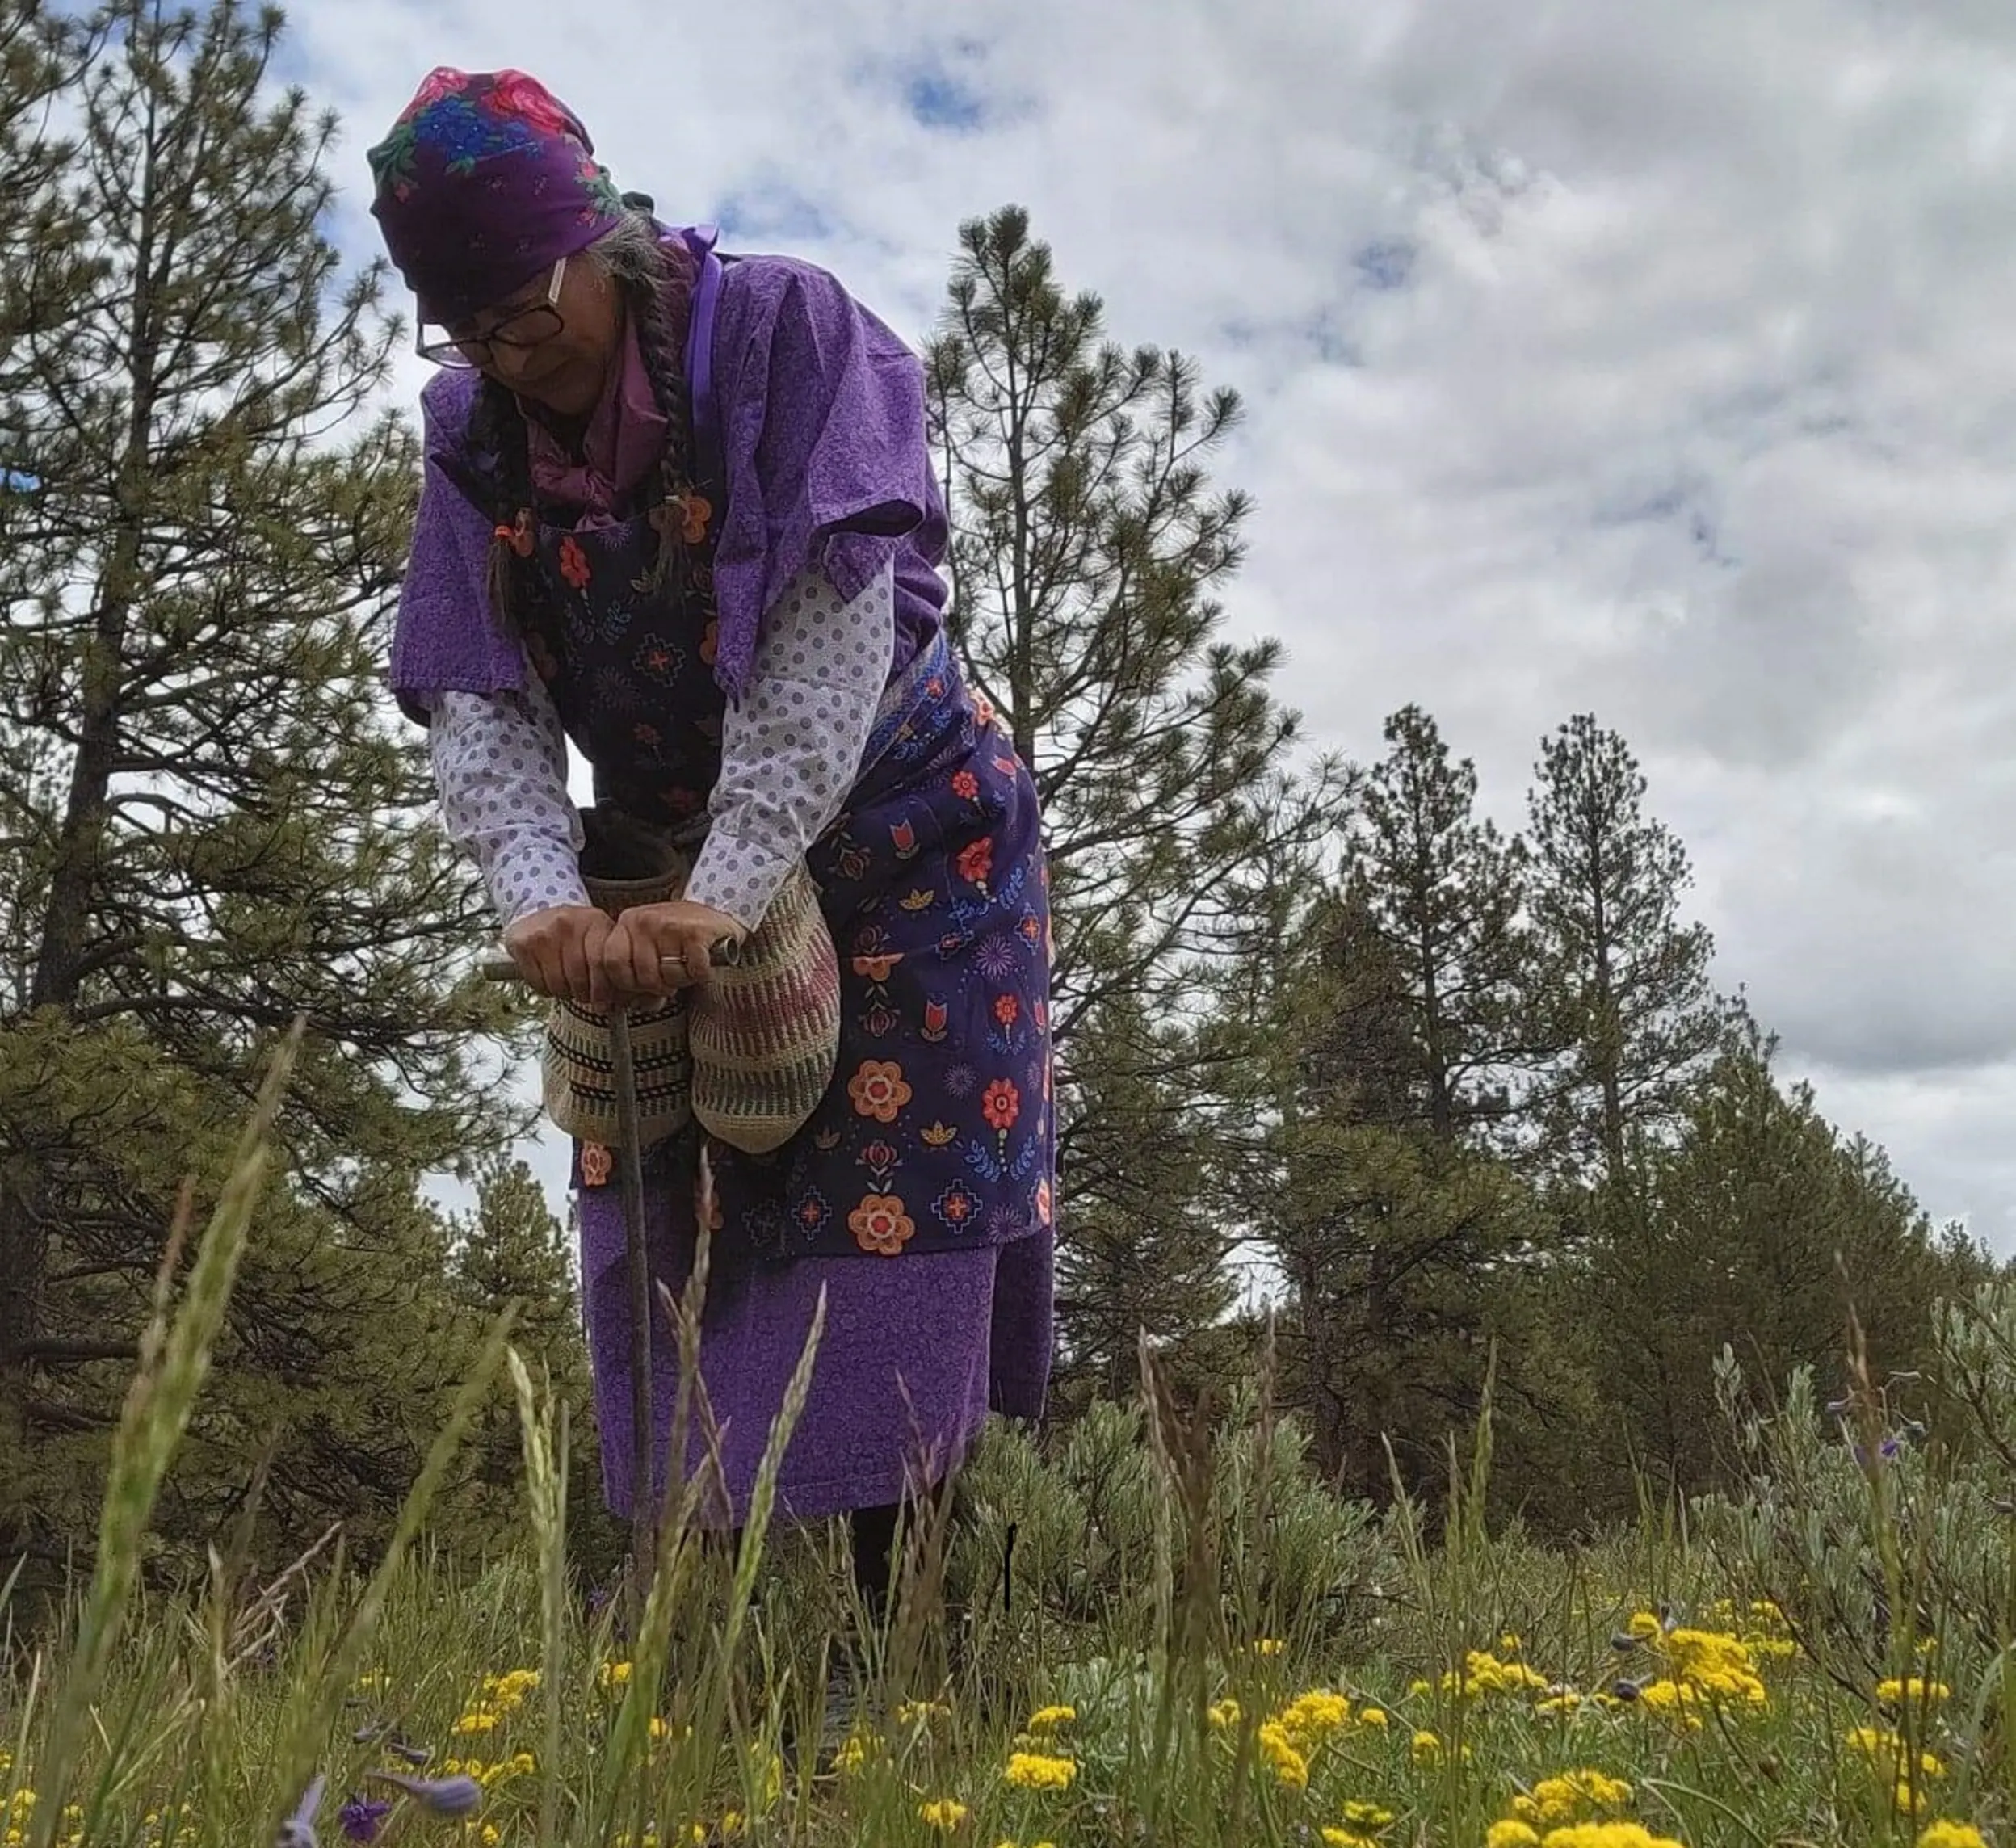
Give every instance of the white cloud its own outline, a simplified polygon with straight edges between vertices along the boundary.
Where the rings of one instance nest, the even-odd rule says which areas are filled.
[[[935,307],[959,220],[1010,199],[1027,204],[1067,282],[1102,294],[1117,337],[1187,347],[1249,397],[1251,417],[1226,467],[1261,496],[1233,620],[1282,635],[1318,740],[1367,755],[1387,712],[1419,699],[1479,763],[1490,806],[1515,821],[1540,735],[1582,708],[1625,733],[1646,764],[1654,808],[1690,843],[1726,983],[1743,981],[1831,1115],[1884,1142],[1929,1208],[2016,1246],[2016,959],[2003,947],[2016,893],[2016,14],[1990,0],[1569,1],[1511,12],[1493,0],[1255,5],[840,0],[815,10],[758,0],[709,14],[612,0],[565,19],[516,2],[447,10],[428,0],[317,0],[296,16],[310,87],[344,111],[359,192],[363,151],[434,61],[532,69],[584,114],[622,183],[653,192],[668,216],[706,216],[732,201],[750,229],[834,267],[899,327],[920,331]]]

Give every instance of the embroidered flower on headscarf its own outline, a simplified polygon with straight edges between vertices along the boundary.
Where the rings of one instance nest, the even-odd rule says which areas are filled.
[[[575,124],[565,109],[536,79],[518,69],[505,69],[495,73],[494,85],[485,101],[495,111],[522,118],[536,128],[551,133],[573,135]]]
[[[559,553],[559,565],[562,574],[576,590],[584,590],[589,584],[591,574],[586,557],[576,540],[570,535],[562,540]]]
[[[913,1098],[912,1087],[904,1080],[899,1062],[865,1060],[849,1082],[849,1094],[859,1114],[884,1124],[893,1123],[899,1110]]]
[[[998,1132],[1005,1133],[1014,1124],[1019,1115],[1020,1094],[1018,1088],[1011,1080],[999,1077],[989,1085],[982,1099],[982,1113],[989,1125]]]
[[[998,1023],[1004,1028],[1011,1028],[1019,1017],[1020,1004],[1018,998],[1012,993],[1003,993],[996,998],[993,1006],[993,1014]]]
[[[427,75],[397,120],[408,122],[430,104],[465,87],[469,82],[469,74],[452,66],[438,66]]]
[[[1040,1223],[1047,1226],[1052,1223],[1052,1191],[1049,1180],[1046,1178],[1039,1181],[1035,1193],[1035,1206],[1036,1216]]]
[[[963,800],[971,800],[978,796],[979,789],[978,778],[969,770],[962,769],[953,775],[951,783],[953,792]]]
[[[612,1159],[610,1149],[599,1143],[583,1142],[581,1151],[580,1163],[583,1184],[587,1186],[599,1187],[607,1184],[612,1170]]]
[[[899,1196],[870,1194],[850,1215],[849,1224],[858,1245],[865,1251],[888,1257],[899,1254],[916,1229]]]

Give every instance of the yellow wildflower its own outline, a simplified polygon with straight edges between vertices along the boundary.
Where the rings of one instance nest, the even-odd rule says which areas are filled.
[[[1258,1737],[1261,1750],[1281,1784],[1296,1789],[1306,1789],[1308,1779],[1308,1762],[1279,1722],[1269,1720],[1260,1727]]]
[[[1640,1823],[1615,1821],[1582,1823],[1550,1831],[1545,1838],[1545,1848],[1682,1848],[1682,1845],[1671,1838],[1654,1836]]]
[[[1493,1823],[1485,1833],[1486,1848],[1540,1848],[1540,1837],[1535,1829],[1526,1822],[1513,1818],[1506,1818]]]
[[[1580,1770],[1542,1779],[1529,1791],[1514,1798],[1512,1808],[1514,1818],[1544,1830],[1619,1812],[1629,1807],[1633,1794],[1630,1784],[1594,1770]]]
[[[1659,1647],[1672,1666],[1672,1678],[1716,1699],[1744,1702],[1758,1707],[1767,1704],[1766,1690],[1755,1673],[1749,1648],[1733,1636],[1721,1632],[1678,1628],[1664,1638]]]
[[[969,1812],[966,1806],[953,1800],[947,1798],[928,1802],[920,1806],[919,1818],[929,1827],[947,1833],[956,1829],[963,1824]]]
[[[1236,1728],[1241,1722],[1241,1712],[1237,1700],[1227,1699],[1214,1703],[1208,1709],[1208,1720],[1213,1728],[1222,1731]]]
[[[847,1737],[836,1753],[833,1762],[834,1770],[843,1775],[851,1775],[863,1768],[872,1755],[874,1748],[872,1736],[855,1732]]]
[[[1891,1678],[1880,1683],[1875,1692],[1878,1703],[1891,1708],[1901,1705],[1926,1707],[1950,1699],[1951,1690],[1947,1685],[1914,1675],[1905,1678]]]
[[[499,1716],[495,1712],[484,1708],[477,1708],[463,1713],[454,1722],[451,1729],[453,1733],[464,1736],[487,1732],[494,1729],[499,1723]]]
[[[1552,1695],[1537,1703],[1535,1712],[1540,1714],[1552,1716],[1567,1716],[1574,1712],[1582,1705],[1583,1697],[1574,1690],[1564,1690],[1559,1693]]]
[[[1939,1819],[1930,1823],[1922,1830],[1918,1838],[1917,1848],[1987,1848],[1982,1833],[1974,1825],[1949,1819]]]
[[[1350,1707],[1347,1698],[1328,1690],[1312,1690],[1298,1697],[1275,1716],[1292,1741],[1304,1749],[1320,1742],[1348,1724]]]
[[[936,1716],[949,1713],[950,1708],[942,1703],[912,1700],[901,1703],[895,1711],[897,1724],[907,1726],[923,1724]]]
[[[1625,1626],[1626,1633],[1642,1642],[1649,1642],[1660,1637],[1664,1633],[1664,1626],[1658,1617],[1652,1613],[1640,1611],[1633,1614]]]
[[[1075,1778],[1078,1767],[1073,1758],[1030,1753],[1015,1753],[1010,1757],[1004,1774],[1006,1782],[1021,1789],[1066,1791]]]
[[[1901,1736],[1892,1731],[1864,1726],[1851,1729],[1846,1740],[1848,1745],[1871,1760],[1872,1764],[1883,1766],[1898,1776],[1908,1748]],[[1938,1779],[1946,1774],[1946,1766],[1936,1754],[1925,1750],[1918,1754],[1917,1768],[1923,1776]]]
[[[1503,1661],[1486,1651],[1468,1651],[1462,1667],[1444,1673],[1440,1680],[1440,1690],[1445,1697],[1466,1699],[1502,1693],[1544,1691],[1548,1685],[1545,1678],[1522,1663]]]
[[[1384,1728],[1388,1725],[1388,1716],[1383,1709],[1375,1707],[1362,1709],[1358,1717],[1361,1725],[1378,1728]]]
[[[1280,1657],[1285,1648],[1285,1644],[1281,1639],[1263,1638],[1255,1640],[1250,1646],[1253,1653],[1264,1658]]]
[[[1321,1830],[1321,1840],[1327,1848],[1380,1848],[1376,1839],[1348,1829],[1327,1826]]]
[[[1411,1742],[1412,1754],[1418,1762],[1428,1762],[1438,1760],[1442,1754],[1442,1743],[1438,1735],[1432,1731],[1418,1730],[1413,1734]]]
[[[496,1825],[485,1822],[479,1831],[479,1838],[485,1848],[496,1848],[502,1840],[502,1833]]]
[[[1373,1832],[1384,1829],[1395,1820],[1392,1812],[1376,1804],[1359,1800],[1346,1803],[1343,1811],[1344,1821],[1354,1829]]]
[[[1516,1657],[1522,1653],[1523,1647],[1522,1640],[1518,1634],[1508,1632],[1501,1636],[1498,1644],[1499,1653],[1506,1656]]]
[[[1075,1707],[1069,1705],[1052,1705],[1040,1708],[1031,1716],[1027,1728],[1033,1733],[1041,1734],[1052,1732],[1076,1721],[1077,1716]]]

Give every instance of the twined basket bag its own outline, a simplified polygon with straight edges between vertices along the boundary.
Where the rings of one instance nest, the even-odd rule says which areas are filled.
[[[840,1000],[837,956],[809,872],[800,860],[779,889],[762,920],[732,959],[716,958],[708,981],[672,996],[661,1006],[633,1006],[629,1015],[640,1146],[647,1149],[695,1120],[725,1144],[749,1153],[766,1153],[786,1144],[808,1120],[831,1082],[838,1053]],[[542,1062],[543,1107],[556,1127],[585,1141],[620,1147],[611,1025],[607,1016],[563,998],[549,1011]],[[682,896],[693,866],[692,851],[634,819],[599,808],[584,810],[583,880],[592,902],[613,917],[636,905],[673,901]]]

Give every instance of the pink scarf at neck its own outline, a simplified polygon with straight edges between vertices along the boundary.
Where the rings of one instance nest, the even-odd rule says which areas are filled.
[[[527,416],[528,460],[533,486],[541,498],[581,510],[580,524],[591,528],[616,523],[615,508],[633,494],[662,458],[668,426],[660,412],[632,321],[626,313],[618,358],[584,433],[578,459],[533,414]]]

